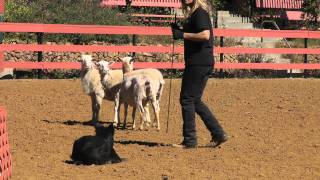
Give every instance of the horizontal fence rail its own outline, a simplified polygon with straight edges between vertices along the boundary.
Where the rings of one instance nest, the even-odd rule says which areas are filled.
[[[320,69],[320,64],[306,64],[300,63],[290,64],[286,63],[286,64],[262,63],[216,63],[213,68],[220,69],[271,69],[275,70],[298,69]],[[80,69],[80,63],[76,62],[3,62],[3,66],[7,68],[35,69]],[[184,69],[184,63],[175,63],[171,64],[171,62],[134,62],[135,69],[149,68],[153,67],[159,69]],[[122,63],[114,63],[111,68],[114,69],[118,69],[122,67]]]
[[[30,44],[0,44],[0,51],[40,51],[49,52],[53,51],[64,52],[144,52],[165,53],[172,53],[172,46],[116,46],[94,45],[52,45]],[[215,47],[214,53],[235,54],[269,54],[267,53],[274,54],[320,54],[320,48],[307,49],[305,48],[257,48],[235,47]],[[183,53],[183,46],[176,46],[174,52],[175,53]]]
[[[162,35],[171,36],[171,29],[168,27],[155,27],[133,26],[111,26],[89,25],[76,25],[54,24],[40,24],[18,23],[0,23],[0,32],[39,33],[56,33],[89,34],[99,34],[150,35]],[[52,51],[67,52],[145,52],[172,53],[172,46],[116,46],[94,45],[57,45],[35,44],[0,44],[0,52],[5,51],[41,51],[48,52]],[[285,30],[250,30],[228,29],[214,29],[214,35],[218,37],[261,37],[276,38],[280,37],[284,38],[293,38],[316,39],[320,38],[320,31],[307,31]],[[314,54],[320,54],[320,48],[259,48],[237,47],[215,47],[214,53],[227,54]],[[215,68],[220,69],[320,69],[320,64],[284,64],[262,63],[216,63]],[[16,62],[4,61],[0,59],[0,68],[52,69],[80,69],[80,62]],[[184,68],[183,63],[155,62],[136,62],[136,68],[143,68],[152,67],[162,69],[180,69]],[[176,46],[174,53],[183,53],[183,46]],[[120,64],[116,63],[114,68],[120,68]]]
[[[168,27],[162,27],[140,26],[114,26],[92,25],[77,25],[55,24],[44,24],[22,23],[0,23],[0,32],[24,32],[28,33],[33,32],[52,33],[69,34],[103,34],[130,35],[134,34],[139,35],[171,35],[171,29]],[[320,39],[320,31],[294,30],[255,30],[233,29],[221,29],[217,28],[213,30],[214,36],[233,37],[251,37],[280,38],[297,38]]]
[[[115,26],[93,25],[80,25],[58,24],[44,24],[22,23],[0,23],[0,32],[24,32],[28,33],[32,32],[47,33],[73,34],[102,34],[125,35],[130,35],[134,34],[139,35],[171,35],[171,31],[168,27],[164,27],[130,26]]]
[[[131,6],[136,6],[140,7],[138,6],[151,7],[166,7],[181,8],[181,2],[178,0],[132,0],[131,2]]]

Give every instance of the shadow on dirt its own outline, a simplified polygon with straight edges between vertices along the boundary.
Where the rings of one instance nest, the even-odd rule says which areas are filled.
[[[116,143],[122,144],[124,145],[133,144],[145,146],[152,147],[170,146],[171,146],[173,145],[169,144],[154,142],[140,141],[130,140],[121,140],[119,141],[113,141]]]
[[[74,120],[68,120],[62,121],[54,120],[50,120],[44,119],[46,120],[42,120],[43,122],[51,124],[62,124],[70,126],[77,125],[90,126],[94,126],[94,125],[91,120],[86,121]],[[128,122],[125,128],[121,122],[118,126],[114,127],[117,130],[133,130],[132,128],[132,124],[128,124]],[[109,122],[103,122],[99,121],[99,124],[108,125],[112,123],[111,121]]]
[[[75,125],[93,126],[93,124],[91,120],[87,121],[71,120],[62,121],[52,120],[42,120],[43,122],[55,124],[62,124],[70,126]],[[99,122],[99,124],[108,124],[111,122]]]

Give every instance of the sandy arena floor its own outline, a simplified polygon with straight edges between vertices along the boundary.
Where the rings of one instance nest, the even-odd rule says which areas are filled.
[[[93,127],[81,124],[91,119],[90,98],[82,92],[79,80],[0,80],[0,105],[5,106],[8,112],[9,143],[13,159],[13,180],[42,179],[96,179],[161,179],[166,176],[170,179],[305,179],[320,179],[320,79],[210,79],[203,100],[208,104],[230,136],[230,140],[219,148],[201,148],[188,150],[159,145],[162,144],[179,143],[182,139],[182,124],[179,101],[180,80],[173,80],[172,89],[172,99],[170,109],[169,133],[166,133],[169,84],[167,79],[161,106],[162,110],[161,119],[162,130],[158,132],[152,128],[147,131],[117,130],[115,136],[115,149],[121,157],[128,158],[127,162],[117,164],[97,166],[77,166],[64,162],[69,160],[74,140],[84,135],[90,135],[94,133]],[[113,104],[105,100],[99,117],[104,123],[111,122],[113,115]],[[210,137],[201,120],[197,117],[198,140],[201,145],[209,142]]]

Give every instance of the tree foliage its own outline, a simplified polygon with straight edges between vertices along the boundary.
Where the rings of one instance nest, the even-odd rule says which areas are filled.
[[[34,23],[57,24],[73,24],[118,25],[129,25],[130,23],[127,16],[124,14],[120,14],[117,9],[99,7],[100,0],[7,0],[4,19],[8,22]],[[60,40],[78,43],[85,43],[94,40],[102,40],[127,42],[129,40],[127,36],[86,35],[85,35],[70,34],[66,35],[49,35],[45,37],[51,40],[60,41]]]
[[[305,18],[306,18],[305,24],[308,29],[315,30],[319,28],[320,27],[319,23],[320,17],[320,0],[305,0],[303,4],[303,8],[302,9],[303,13],[302,17]]]

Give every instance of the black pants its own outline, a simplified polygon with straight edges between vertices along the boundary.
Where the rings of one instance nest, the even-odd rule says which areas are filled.
[[[197,143],[196,129],[195,118],[195,112],[199,115],[209,131],[210,131],[212,138],[219,138],[225,133],[217,120],[214,116],[209,109],[201,100],[208,78],[212,71],[212,66],[191,66],[185,68],[183,75],[180,96],[180,102],[182,110],[183,124],[183,129],[184,143],[188,145],[196,145]]]

